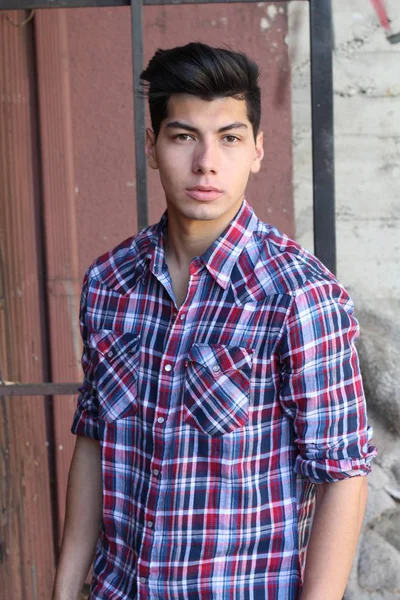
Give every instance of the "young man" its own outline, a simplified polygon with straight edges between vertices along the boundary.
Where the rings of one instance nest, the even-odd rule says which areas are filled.
[[[260,94],[257,66],[244,55],[191,42],[187,46],[156,52],[142,76],[148,87],[152,129],[147,129],[146,152],[150,168],[159,170],[168,208],[158,224],[146,229],[96,260],[85,275],[81,305],[84,381],[71,431],[78,435],[69,480],[65,531],[53,599],[77,600],[96,548],[90,599],[225,600],[341,600],[346,585],[362,521],[366,499],[366,478],[375,449],[368,444],[371,439],[354,341],[359,333],[351,300],[336,278],[314,257],[271,226],[258,219],[244,196],[248,176],[259,171],[263,155],[263,134],[260,130]]]

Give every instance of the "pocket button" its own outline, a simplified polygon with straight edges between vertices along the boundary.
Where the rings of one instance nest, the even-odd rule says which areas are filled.
[[[220,367],[218,365],[214,365],[212,368],[214,372],[216,372],[220,371]]]

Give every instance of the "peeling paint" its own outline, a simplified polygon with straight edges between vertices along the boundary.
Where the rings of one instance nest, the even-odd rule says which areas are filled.
[[[270,25],[268,19],[264,17],[260,19],[260,28],[262,32],[263,32],[269,29]]]
[[[366,85],[349,85],[339,89],[334,89],[334,95],[344,98],[349,98],[357,96],[365,97],[373,99],[382,98],[392,97],[396,97],[400,96],[400,86],[394,86],[385,90],[384,93],[373,85],[368,86]]]
[[[226,26],[228,23],[228,18],[225,16],[221,17],[219,17],[215,20],[214,18],[211,22],[211,25],[214,26],[222,25]]]
[[[71,280],[64,280],[63,283],[67,300],[68,307],[71,326],[71,330],[74,352],[76,360],[79,364],[81,356],[81,340],[79,327],[79,323],[77,317],[79,309],[76,297],[74,291],[74,286]]]
[[[400,84],[396,84],[386,89],[386,95],[389,96],[393,97],[394,96],[400,96]]]
[[[33,562],[31,568],[32,580],[33,596],[33,600],[37,600],[37,581],[36,566],[35,562]]]
[[[278,12],[276,6],[274,5],[269,5],[267,9],[267,13],[268,17],[272,20],[275,19],[276,16]]]

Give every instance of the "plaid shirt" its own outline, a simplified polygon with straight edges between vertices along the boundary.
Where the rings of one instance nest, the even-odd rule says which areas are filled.
[[[167,210],[158,224],[151,226],[96,260],[85,276],[81,304],[81,328],[84,344],[82,363],[85,375],[71,432],[101,440],[103,480],[103,521],[97,546],[90,599],[225,600],[296,600],[299,594],[314,502],[314,484],[367,474],[376,449],[369,445],[373,431],[367,426],[364,394],[354,342],[359,333],[350,298],[332,274],[313,256],[271,226],[259,220],[245,199],[235,219],[203,255],[191,261],[188,294],[178,310],[165,258],[165,233],[168,222]]]

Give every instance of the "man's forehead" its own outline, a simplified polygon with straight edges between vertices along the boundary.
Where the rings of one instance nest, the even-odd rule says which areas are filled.
[[[213,120],[216,128],[234,122],[242,122],[249,125],[247,113],[247,106],[245,100],[238,100],[232,97],[221,97],[208,100],[195,96],[187,94],[175,94],[170,97],[168,104],[168,113],[166,118],[163,123],[164,126],[173,121],[185,122],[194,126],[199,125],[200,127],[202,121]]]

